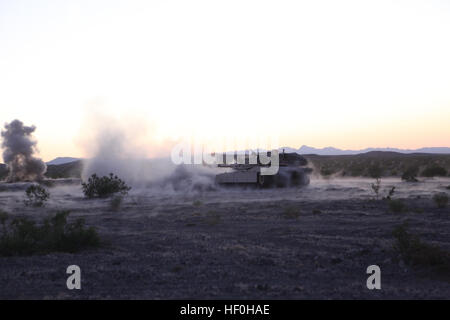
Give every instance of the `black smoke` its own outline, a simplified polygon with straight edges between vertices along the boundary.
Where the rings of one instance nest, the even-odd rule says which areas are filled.
[[[36,126],[24,126],[22,122],[18,120],[15,120],[9,123],[5,124],[4,129],[1,133],[2,139],[3,159],[8,168],[9,172],[7,180],[9,182],[26,181],[34,181],[43,179],[44,174],[47,168],[45,163],[39,158],[32,156],[36,151],[36,146],[37,142],[33,139],[32,133],[36,130]]]

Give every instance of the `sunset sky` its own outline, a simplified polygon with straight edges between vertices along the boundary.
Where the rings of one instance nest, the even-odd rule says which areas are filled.
[[[180,138],[192,137],[215,148],[225,138],[251,140],[263,136],[278,136],[280,145],[325,147],[332,146],[344,149],[375,147],[415,148],[450,145],[450,1],[271,1],[257,0],[197,1],[27,0],[0,0],[0,121],[2,125],[16,118],[37,127],[36,135],[41,155],[46,161],[58,156],[88,156],[90,134],[102,127],[119,126],[148,150],[148,155],[159,155]]]

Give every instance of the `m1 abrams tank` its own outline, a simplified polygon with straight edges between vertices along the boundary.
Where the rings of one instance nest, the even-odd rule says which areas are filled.
[[[270,166],[270,164],[266,165],[262,165],[258,156],[257,159],[256,164],[249,164],[249,158],[247,154],[245,157],[245,164],[240,164],[236,163],[230,164],[220,164],[218,167],[234,169],[232,171],[216,175],[216,183],[220,185],[229,186],[237,185],[241,186],[248,185],[252,185],[265,188],[276,187],[287,187],[308,185],[310,181],[309,176],[313,169],[306,167],[308,161],[302,156],[296,153],[284,153],[284,150],[283,153],[279,154],[279,168],[278,173],[271,175],[261,175],[261,168]]]

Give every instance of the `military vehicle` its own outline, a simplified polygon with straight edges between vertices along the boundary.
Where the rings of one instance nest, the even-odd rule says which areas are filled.
[[[250,163],[248,154],[244,155],[245,163],[237,163],[237,155],[233,164],[219,164],[218,167],[232,169],[231,171],[216,175],[215,179],[217,184],[225,186],[241,185],[239,186],[252,185],[265,188],[272,187],[282,187],[301,186],[308,185],[310,181],[309,176],[313,169],[306,167],[308,162],[304,157],[296,153],[286,153],[283,151],[279,156],[279,168],[277,173],[273,175],[261,175],[261,168],[270,166],[270,163],[265,165],[261,163],[259,155],[256,156],[257,160],[255,165]],[[268,154],[270,158],[270,151]]]

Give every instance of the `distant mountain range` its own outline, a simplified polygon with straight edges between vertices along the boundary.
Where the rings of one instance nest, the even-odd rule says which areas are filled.
[[[295,152],[301,154],[306,154],[329,155],[351,155],[365,153],[374,151],[393,152],[408,154],[411,153],[419,153],[442,154],[450,154],[450,147],[428,147],[416,149],[409,149],[387,148],[369,148],[357,150],[344,150],[332,147],[321,148],[321,149],[308,146],[304,145],[297,149],[288,147],[280,148],[280,151],[285,150],[285,152]]]
[[[48,165],[58,165],[72,162],[80,160],[79,158],[69,157],[58,157],[46,163]]]
[[[304,145],[297,149],[289,147],[284,147],[280,148],[280,152],[284,151],[287,153],[309,154],[324,155],[352,155],[365,153],[375,151],[390,152],[394,152],[406,154],[415,153],[442,154],[450,154],[450,147],[427,147],[416,149],[409,149],[387,148],[369,148],[357,150],[344,150],[332,147],[320,148],[316,148]],[[58,157],[48,162],[47,161],[47,165],[58,165],[72,162],[76,161],[81,160],[80,158],[68,157]],[[238,151],[238,153],[242,153],[245,151]]]

